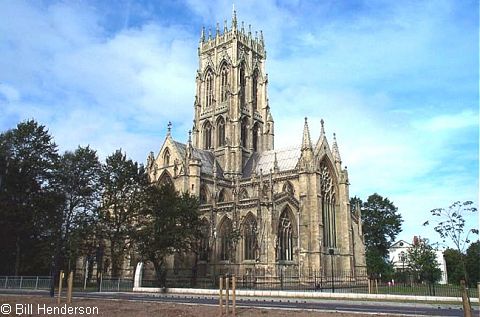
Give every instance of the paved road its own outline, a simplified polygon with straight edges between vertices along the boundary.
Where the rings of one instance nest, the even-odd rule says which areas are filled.
[[[307,299],[303,300],[272,298],[257,298],[241,297],[237,299],[237,307],[288,309],[303,310],[325,311],[350,313],[355,312],[360,313],[383,314],[396,314],[406,316],[463,316],[463,312],[460,305],[431,304],[419,303],[378,302],[364,301],[329,300],[321,299]],[[175,294],[145,294],[139,293],[79,292],[75,292],[73,297],[82,298],[115,299],[130,300],[134,301],[138,300],[145,301],[205,305],[218,305],[218,297],[214,296],[183,295]],[[36,294],[48,296],[48,292],[42,291],[0,290],[0,293],[9,294]],[[473,316],[479,316],[479,310],[476,308]]]

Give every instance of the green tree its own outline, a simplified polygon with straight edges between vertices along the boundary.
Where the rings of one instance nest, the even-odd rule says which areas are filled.
[[[470,235],[478,235],[479,231],[475,228],[465,228],[466,222],[465,217],[469,215],[478,212],[472,201],[467,201],[463,202],[457,201],[447,208],[437,208],[430,211],[433,217],[432,222],[434,222],[434,230],[439,234],[443,241],[443,243],[447,243],[447,240],[454,245],[455,248],[461,256],[460,260],[465,274],[464,279],[469,283],[465,262],[464,252],[466,247],[471,241]],[[426,226],[430,225],[430,221],[427,221],[422,225]]]
[[[436,258],[435,248],[429,243],[428,239],[419,239],[412,247],[408,249],[407,255],[407,259],[409,270],[415,275],[417,282],[427,282],[432,284],[441,279],[441,269],[439,268],[439,264]]]
[[[96,152],[89,147],[79,147],[73,152],[67,151],[61,157],[58,166],[56,175],[57,191],[63,198],[62,211],[58,220],[59,235],[58,238],[58,246],[65,258],[67,270],[71,270],[85,243],[92,237],[98,217],[98,208],[100,204],[100,177],[101,165],[98,159]]]
[[[131,248],[132,236],[134,234],[137,217],[142,195],[147,182],[147,178],[143,166],[129,159],[119,149],[116,152],[106,158],[106,162],[102,167],[100,180],[102,189],[102,205],[99,210],[99,229],[100,239],[105,239],[111,265],[111,272],[112,276],[119,276],[126,251]],[[98,252],[103,255],[103,249]],[[100,263],[101,268],[104,265]]]
[[[186,193],[180,195],[171,184],[166,184],[160,187],[156,185],[152,185],[147,188],[145,192],[143,201],[140,209],[141,213],[136,234],[136,244],[138,251],[144,260],[150,261],[153,264],[159,286],[165,286],[166,280],[165,259],[170,255],[177,253],[184,253],[190,251],[194,251],[201,236],[201,224],[198,211],[199,203],[197,198]]]
[[[469,285],[474,288],[480,280],[480,241],[478,240],[472,243],[466,250],[465,263],[466,269],[469,279]]]
[[[444,252],[444,256],[446,264],[447,273],[448,279],[448,283],[459,284],[461,279],[464,278],[465,274],[464,268],[462,264],[462,259],[463,255],[457,250],[452,248],[447,248]]]
[[[53,175],[58,159],[57,148],[46,128],[33,120],[18,123],[17,127],[0,134],[0,222],[1,232],[0,237],[2,253],[1,266],[6,274],[48,273],[50,263],[52,224],[58,210],[58,198],[53,188]],[[13,270],[10,263],[14,263]]]
[[[387,260],[389,248],[394,241],[399,232],[401,232],[401,225],[403,221],[401,216],[398,212],[398,208],[387,198],[384,198],[375,192],[373,195],[369,196],[366,202],[361,203],[360,199],[356,197],[352,198],[350,202],[352,206],[359,204],[361,205],[362,221],[362,228],[365,241],[367,268],[370,274],[375,273],[384,275],[388,275],[392,270],[392,266]]]

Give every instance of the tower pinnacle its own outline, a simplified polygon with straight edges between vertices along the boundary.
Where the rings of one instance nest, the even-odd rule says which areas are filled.
[[[302,151],[307,150],[312,150],[312,146],[311,142],[309,129],[308,124],[307,117],[305,117],[304,130],[303,129],[302,144]]]
[[[237,20],[236,11],[233,3],[232,8],[232,28],[235,32],[237,28]]]
[[[340,155],[336,138],[336,134],[334,132],[333,137],[333,141],[332,150],[335,161],[335,162],[339,162],[341,165],[341,159]]]

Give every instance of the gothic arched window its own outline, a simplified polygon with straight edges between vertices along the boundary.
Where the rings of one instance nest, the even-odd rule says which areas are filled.
[[[290,218],[290,210],[287,206],[283,211],[280,216],[278,228],[278,260],[289,261],[293,261],[293,227],[292,222]]]
[[[201,232],[199,244],[199,259],[203,261],[208,261],[209,245],[210,227],[209,222],[205,219],[203,219],[201,223],[200,230]]]
[[[199,196],[200,204],[204,204],[208,203],[208,190],[205,186],[201,186]]]
[[[255,69],[253,74],[252,83],[252,102],[253,110],[256,111],[257,109],[257,102],[258,84],[258,69]]]
[[[204,126],[204,149],[210,149],[212,146],[212,128],[211,124],[207,121]]]
[[[320,166],[320,175],[321,197],[322,214],[323,228],[323,233],[324,245],[327,247],[336,247],[336,234],[335,229],[336,225],[335,212],[335,207],[336,203],[335,198],[335,189],[334,180],[331,173],[329,168],[325,162],[322,162]]]
[[[252,146],[254,151],[258,151],[258,138],[259,128],[258,123],[256,123],[253,125],[252,132]]]
[[[217,142],[218,146],[224,146],[225,144],[225,121],[221,116],[217,121]]]
[[[157,182],[159,186],[161,186],[168,185],[173,186],[173,182],[171,177],[167,171],[164,171],[160,177],[159,176],[158,182]]]
[[[246,103],[246,98],[245,94],[246,90],[246,84],[245,71],[245,67],[243,63],[242,63],[240,67],[240,103],[241,107],[245,107]]]
[[[256,258],[257,241],[256,232],[256,225],[257,227],[256,221],[253,215],[249,214],[246,218],[244,222],[244,228],[243,232],[244,242],[244,260],[255,260]]]
[[[163,155],[163,160],[164,166],[168,166],[170,163],[170,152],[168,148],[166,148]]]
[[[226,194],[225,189],[221,189],[218,196],[218,202],[225,202],[226,200]]]
[[[231,221],[227,218],[225,218],[221,225],[219,232],[220,252],[219,251],[220,259],[221,260],[226,261],[230,260],[230,258],[232,247],[232,226]]]
[[[223,102],[227,100],[228,92],[228,69],[226,64],[224,64],[221,69],[221,95],[220,99],[222,103]]]
[[[214,92],[214,78],[213,74],[211,70],[208,70],[205,79],[206,87],[205,91],[206,97],[206,107],[208,107],[212,106],[213,102]]]
[[[248,125],[247,118],[243,118],[243,119],[241,122],[241,145],[245,148],[246,148],[248,143],[247,142],[247,138],[248,132],[247,134],[248,129]]]

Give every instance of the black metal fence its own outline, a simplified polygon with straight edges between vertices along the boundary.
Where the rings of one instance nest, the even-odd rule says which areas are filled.
[[[237,280],[237,289],[252,290],[280,290],[314,292],[360,293],[426,296],[461,297],[461,289],[459,285],[455,285],[421,282],[415,279],[414,275],[404,273],[405,279],[401,280],[394,280],[370,279],[367,275],[338,274],[331,277],[313,272],[309,275],[301,276],[288,272],[280,271],[280,274],[271,275],[250,273],[236,276]],[[98,280],[86,281],[80,277],[74,279],[74,290],[79,291],[124,292],[133,292],[134,279],[103,276]],[[218,282],[220,275],[196,276],[186,271],[177,271],[167,271],[166,283],[161,287],[176,288],[191,288],[218,289]],[[14,289],[45,290],[49,289],[51,278],[43,276],[0,276],[0,289]],[[159,287],[159,283],[153,279],[144,279],[140,285],[144,287]],[[478,298],[478,288],[470,288],[466,290],[471,298]]]
[[[402,272],[402,279],[394,275],[392,279],[373,278],[365,272],[353,274],[349,272],[343,272],[331,275],[313,271],[301,276],[297,272],[280,270],[272,275],[263,274],[253,271],[246,274],[235,274],[237,289],[264,290],[281,290],[313,292],[359,293],[408,295],[417,296],[434,296],[461,297],[461,289],[459,285],[432,283],[418,280],[417,275],[407,272]],[[142,287],[192,288],[217,289],[220,275],[195,276],[191,271],[176,270],[167,272],[166,284],[161,286],[155,279],[149,278],[142,280]],[[469,297],[478,298],[478,288],[468,288]]]

